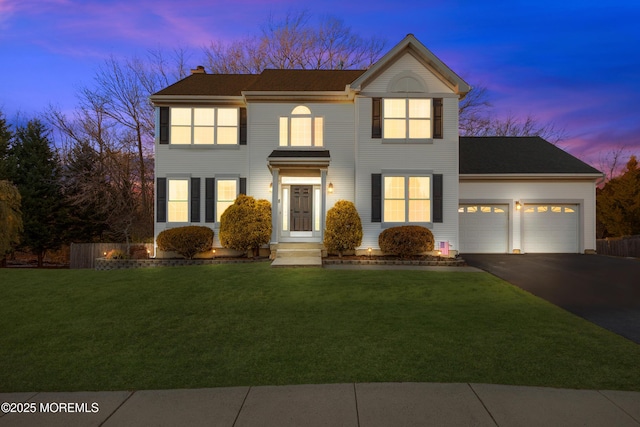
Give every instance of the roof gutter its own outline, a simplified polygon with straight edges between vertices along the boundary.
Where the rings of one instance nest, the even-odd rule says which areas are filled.
[[[603,174],[599,173],[514,173],[492,174],[465,174],[459,173],[459,181],[495,180],[594,180],[602,178]]]

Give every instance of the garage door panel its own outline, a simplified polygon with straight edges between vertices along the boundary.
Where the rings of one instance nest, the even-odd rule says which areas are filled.
[[[523,248],[525,252],[534,253],[579,253],[579,212],[578,205],[540,204],[528,204],[524,206],[523,231]]]
[[[460,253],[504,253],[508,252],[508,205],[479,204],[475,205],[460,205],[459,210],[460,236]]]

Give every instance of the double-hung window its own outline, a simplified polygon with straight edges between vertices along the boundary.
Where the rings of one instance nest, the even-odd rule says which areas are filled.
[[[432,138],[432,129],[431,116],[432,106],[431,99],[397,98],[385,98],[383,101],[383,135],[385,139],[411,140]]]
[[[216,179],[216,222],[220,222],[222,215],[227,208],[233,204],[238,194],[238,179]]]
[[[385,175],[383,181],[383,221],[393,223],[425,223],[432,222],[431,195],[431,176],[427,175],[423,176],[397,175]]]
[[[289,116],[280,117],[279,124],[279,145],[295,147],[323,146],[323,130],[324,122],[323,117],[319,117],[313,116],[309,108],[301,105],[294,108]]]
[[[189,179],[168,179],[168,191],[167,208],[168,216],[167,218],[168,222],[189,222]]]
[[[171,144],[178,145],[238,145],[238,127],[239,117],[238,108],[225,108],[199,107],[195,108],[173,107],[170,112],[170,120]]]

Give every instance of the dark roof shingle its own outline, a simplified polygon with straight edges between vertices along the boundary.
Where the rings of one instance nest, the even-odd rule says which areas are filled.
[[[330,158],[330,154],[329,150],[274,150],[267,158]]]
[[[154,94],[162,96],[170,95],[183,96],[240,96],[242,91],[343,91],[346,86],[358,78],[366,70],[291,70],[269,69],[258,75],[254,74],[193,74]]]
[[[298,70],[268,69],[262,72],[259,77],[247,90],[250,91],[343,91],[347,85],[354,81],[366,71],[364,70]]]
[[[190,96],[194,95],[211,96],[241,96],[241,92],[251,85],[258,79],[259,75],[251,74],[193,74],[161,90],[153,95],[165,95]]]
[[[578,174],[599,174],[599,171],[540,137],[460,137],[459,174]]]

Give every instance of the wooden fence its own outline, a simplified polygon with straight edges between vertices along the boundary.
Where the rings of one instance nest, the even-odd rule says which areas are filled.
[[[635,257],[640,258],[640,235],[633,236],[628,236],[617,238],[598,239],[596,243],[596,250],[598,254],[605,255],[623,257]]]
[[[72,243],[70,250],[70,269],[95,269],[95,259],[97,258],[104,257],[104,254],[115,249],[127,252],[127,245],[118,243]],[[153,251],[153,244],[144,244],[147,250]],[[135,244],[136,247],[141,244]]]

